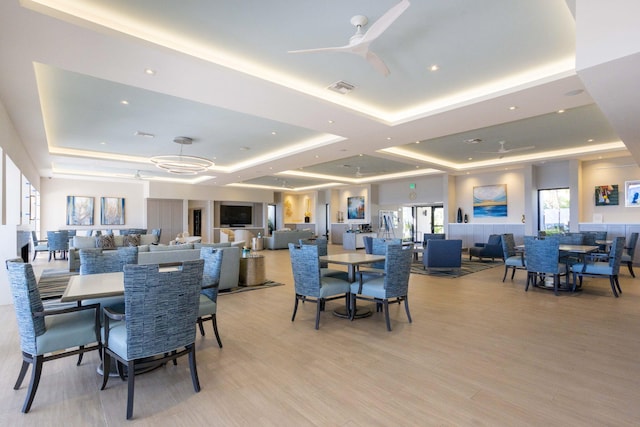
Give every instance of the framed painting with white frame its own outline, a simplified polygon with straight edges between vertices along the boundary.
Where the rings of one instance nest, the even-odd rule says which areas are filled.
[[[633,181],[625,181],[625,207],[640,207],[640,180]]]

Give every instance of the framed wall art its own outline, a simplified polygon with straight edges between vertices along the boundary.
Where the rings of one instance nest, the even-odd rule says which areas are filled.
[[[89,226],[94,225],[94,197],[71,196],[67,196],[67,206],[66,225],[87,225]]]
[[[635,181],[625,181],[625,207],[640,207],[640,179]]]
[[[499,184],[497,185],[479,186],[473,188],[473,213],[474,217],[507,217],[507,199],[506,184]]]
[[[595,206],[615,206],[619,204],[619,196],[618,185],[603,185],[595,187]]]
[[[348,215],[347,219],[352,220],[365,220],[365,200],[364,196],[353,196],[347,198],[347,211]]]
[[[125,225],[125,198],[109,197],[101,197],[101,225]]]

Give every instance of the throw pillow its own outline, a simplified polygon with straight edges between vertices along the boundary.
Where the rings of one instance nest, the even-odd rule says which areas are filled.
[[[139,246],[141,238],[140,239],[140,234],[128,234],[130,235],[125,235],[123,241],[123,246]]]
[[[103,235],[96,237],[96,248],[111,249],[115,249],[116,247],[114,237],[113,235]]]

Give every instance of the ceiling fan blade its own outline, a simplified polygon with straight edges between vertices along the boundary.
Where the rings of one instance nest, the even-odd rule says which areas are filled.
[[[506,149],[500,152],[503,153],[508,153],[513,152],[530,150],[535,148],[535,146],[525,146],[527,147],[522,147],[510,149]]]
[[[359,43],[370,42],[374,40],[382,34],[396,19],[402,15],[410,5],[409,0],[403,0],[391,8],[374,23],[369,28],[359,41]]]
[[[366,59],[373,67],[375,69],[386,77],[390,74],[389,69],[379,56],[372,52],[368,50],[365,57]]]
[[[341,52],[350,53],[350,48],[353,46],[348,45],[344,45],[346,46],[334,47],[317,48],[297,50],[288,51],[288,53],[305,53],[328,52]]]

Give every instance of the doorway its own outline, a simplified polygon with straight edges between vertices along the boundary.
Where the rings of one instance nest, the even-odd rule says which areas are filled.
[[[443,205],[435,205],[431,206],[413,206],[413,218],[414,216],[413,227],[415,231],[413,235],[413,241],[422,241],[423,234],[428,233],[444,233],[444,209]]]
[[[197,236],[202,236],[201,232],[202,222],[202,210],[200,209],[194,209],[193,212],[193,231],[192,235]]]

